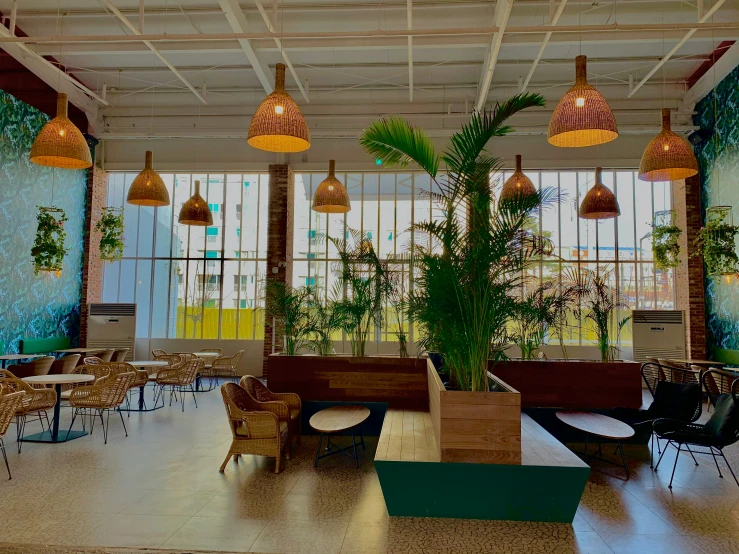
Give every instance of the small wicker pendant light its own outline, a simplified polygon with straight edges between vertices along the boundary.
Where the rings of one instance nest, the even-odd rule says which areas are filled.
[[[548,141],[552,145],[560,147],[586,147],[610,142],[618,137],[618,130],[614,115],[604,97],[593,87],[587,83],[586,56],[576,56],[576,78],[574,86],[569,89],[559,102],[554,111],[549,124]]]
[[[84,169],[92,166],[92,161],[90,149],[82,133],[68,118],[68,105],[67,94],[59,93],[57,99],[57,115],[42,128],[33,143],[30,154],[30,161],[38,165],[68,169]]]
[[[345,213],[351,210],[351,206],[348,194],[344,186],[335,176],[335,160],[330,160],[328,177],[319,184],[314,195],[312,209],[317,212],[324,213]]]
[[[310,147],[310,134],[305,120],[298,106],[285,90],[285,65],[280,63],[276,66],[275,89],[260,105],[253,116],[249,129],[247,142],[251,147],[271,152],[282,152],[287,153],[304,151]]]
[[[531,180],[523,173],[521,164],[522,156],[516,154],[516,169],[510,178],[506,181],[501,190],[500,201],[505,201],[512,200],[518,197],[530,196],[536,193],[536,189]]]
[[[617,217],[621,214],[618,202],[613,192],[602,183],[602,168],[598,167],[595,170],[595,183],[585,196],[582,201],[579,208],[579,217],[585,219],[607,219]]]
[[[179,224],[197,226],[209,226],[213,224],[213,217],[208,205],[200,195],[200,180],[195,180],[195,191],[192,197],[183,205],[179,214],[178,220]]]
[[[639,179],[645,181],[672,181],[690,177],[698,174],[698,163],[692,148],[685,139],[671,131],[670,110],[665,108],[662,112],[662,128],[660,133],[650,141],[643,154],[639,169]]]
[[[161,178],[153,169],[153,153],[150,151],[146,151],[145,158],[145,167],[137,176],[132,183],[127,196],[127,203],[142,206],[164,206],[169,205],[170,201],[169,193],[164,182]]]

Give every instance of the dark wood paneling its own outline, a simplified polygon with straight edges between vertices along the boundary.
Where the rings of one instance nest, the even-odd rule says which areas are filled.
[[[268,386],[275,392],[295,392],[305,401],[350,401],[387,402],[390,408],[428,410],[428,396],[426,358],[369,357],[331,356],[288,356],[276,354],[268,356]]]
[[[521,393],[521,407],[553,407],[573,409],[610,409],[618,406],[637,408],[642,406],[642,393],[640,364],[636,362],[558,361],[510,361],[490,366],[491,372]]]

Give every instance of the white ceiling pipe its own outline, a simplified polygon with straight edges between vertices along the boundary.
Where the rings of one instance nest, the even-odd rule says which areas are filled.
[[[274,41],[281,53],[282,58],[296,83],[305,101],[309,103],[310,101],[308,94],[301,82],[300,78],[296,72],[287,54],[284,50],[280,39],[274,37]],[[275,33],[275,28],[264,8],[260,0],[254,0],[255,3],[269,31]],[[273,2],[273,7],[277,5],[276,1]]]
[[[407,36],[408,46],[408,61],[409,83],[409,101],[413,101],[414,80],[413,61],[413,36]],[[406,12],[407,22],[407,29],[412,31],[412,13],[413,9],[412,0],[407,0]]]
[[[640,82],[635,85],[628,95],[629,98],[633,96],[664,64],[668,60],[697,32],[698,28],[696,27],[688,30],[688,31],[683,37],[647,74]],[[726,0],[717,0],[710,10],[703,15],[699,20],[699,23],[704,23],[713,16],[720,7],[724,4]]]
[[[180,80],[202,103],[207,104],[206,100],[200,93],[161,53],[151,42],[140,37],[139,40],[143,40],[144,43]],[[136,35],[130,38],[136,38],[143,35],[113,4],[110,0],[102,0],[104,3],[123,24]]]
[[[55,35],[20,37],[0,37],[0,43],[75,43],[96,42],[100,43],[151,42],[177,42],[228,41],[244,39],[251,40],[282,38],[283,40],[296,39],[370,38],[403,37],[492,35],[500,31],[498,27],[476,28],[374,30],[370,31],[304,32],[286,32],[279,35],[272,33],[240,33],[158,34],[136,35]],[[594,33],[640,31],[656,31],[697,30],[714,31],[739,29],[739,21],[734,22],[655,24],[628,24],[616,23],[601,25],[565,26],[508,26],[505,30],[506,35],[524,34],[567,33],[581,34]],[[111,0],[101,0],[107,3]]]
[[[542,57],[552,35],[552,31],[546,33],[538,52],[532,64],[521,88],[520,92],[522,93],[526,91],[529,84],[538,64]],[[563,11],[568,0],[561,0],[559,5],[551,17],[551,25],[557,25]]]
[[[481,113],[484,109],[493,75],[498,58],[505,30],[513,5],[513,0],[497,0],[495,10],[494,19],[497,30],[491,39],[490,47],[486,56],[486,62],[481,76],[476,105],[476,112]]]

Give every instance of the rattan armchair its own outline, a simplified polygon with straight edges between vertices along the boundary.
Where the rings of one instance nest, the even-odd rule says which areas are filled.
[[[186,392],[191,392],[196,407],[197,409],[197,400],[195,396],[194,384],[198,373],[203,367],[203,360],[199,359],[195,359],[181,364],[181,366],[161,369],[157,372],[156,381],[158,387],[158,394],[164,403],[164,392],[168,387],[170,394],[170,407],[172,402],[172,399],[179,391],[182,409],[184,413],[185,395]],[[155,396],[155,407],[159,399]]]
[[[238,364],[245,350],[239,350],[234,356],[228,357],[220,356],[213,361],[211,366],[213,374],[216,378],[220,376],[227,377],[235,380],[237,375]]]
[[[159,349],[153,349],[151,353],[154,358],[154,359],[158,359],[161,356],[166,356],[167,354],[168,353],[163,350]]]
[[[269,390],[258,378],[251,376],[245,376],[240,379],[240,384],[250,395],[256,401],[262,403],[280,402],[286,405],[289,412],[289,440],[297,439],[297,445],[301,444],[301,413],[302,405],[300,397],[294,393],[275,393]]]
[[[220,387],[232,434],[232,443],[225,459],[219,470],[222,474],[226,465],[233,455],[237,461],[240,454],[247,454],[274,457],[276,461],[275,473],[279,473],[283,452],[289,444],[289,433],[287,421],[283,420],[273,411],[266,411],[263,405],[253,399],[245,389],[234,383],[226,383]],[[286,405],[280,403],[284,408],[287,413]]]
[[[105,363],[111,362],[115,351],[114,349],[105,349],[98,354],[98,357]]]
[[[45,356],[24,364],[17,364],[8,366],[7,370],[11,372],[14,376],[22,379],[23,378],[34,376],[47,375],[56,359],[51,356]]]
[[[135,380],[135,372],[126,372],[115,375],[111,375],[91,386],[85,386],[77,387],[72,393],[69,399],[69,403],[75,410],[68,434],[72,429],[77,416],[82,414],[83,419],[85,413],[89,411],[92,420],[91,425],[91,434],[94,428],[95,412],[99,415],[103,427],[104,443],[107,444],[110,411],[118,409],[126,398],[128,392]],[[128,436],[126,426],[120,410],[119,414],[126,436]],[[103,418],[104,414],[108,417]]]
[[[71,354],[57,359],[53,362],[49,371],[49,375],[65,374],[69,374],[73,372],[78,363],[81,356],[80,354]]]
[[[103,359],[97,356],[88,356],[83,359],[83,364],[88,365],[104,365],[107,363]]]
[[[9,370],[0,370],[0,384],[7,393],[21,392],[25,392],[20,405],[15,413],[16,417],[18,452],[20,453],[22,449],[22,439],[27,421],[29,416],[37,416],[43,430],[45,419],[48,429],[50,427],[47,410],[53,409],[56,402],[57,396],[55,390],[47,388],[35,389],[21,379],[16,377]]]
[[[75,367],[72,373],[84,375],[91,375],[96,379],[90,384],[81,384],[77,383],[63,384],[61,388],[62,388],[61,398],[62,402],[68,401],[74,389],[81,386],[90,386],[98,383],[109,375],[110,371],[107,365],[95,364],[83,364]]]
[[[12,479],[3,438],[6,433],[13,418],[19,409],[26,391],[21,391],[5,394],[6,387],[0,385],[0,452],[2,452],[9,478]]]

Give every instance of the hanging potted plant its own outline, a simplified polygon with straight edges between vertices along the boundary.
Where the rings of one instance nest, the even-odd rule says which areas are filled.
[[[106,261],[116,261],[122,259],[124,246],[123,240],[124,222],[122,208],[105,207],[102,216],[95,226],[96,231],[100,232],[101,236],[99,244],[100,254],[100,259]]]
[[[37,217],[38,225],[35,239],[31,251],[34,264],[34,274],[38,275],[39,272],[55,272],[57,277],[61,276],[64,257],[68,251],[65,247],[66,232],[63,225],[68,219],[63,209],[52,207],[40,207]]]
[[[733,225],[730,206],[717,206],[706,209],[706,224],[699,232],[695,244],[698,250],[693,256],[702,256],[705,264],[707,275],[712,276],[730,276],[739,273],[739,257],[737,256],[735,238],[739,231],[739,227]]]
[[[673,223],[675,216],[674,210],[655,212],[653,227],[652,238],[652,246],[655,268],[662,271],[678,266],[680,249],[679,240],[683,231]]]

